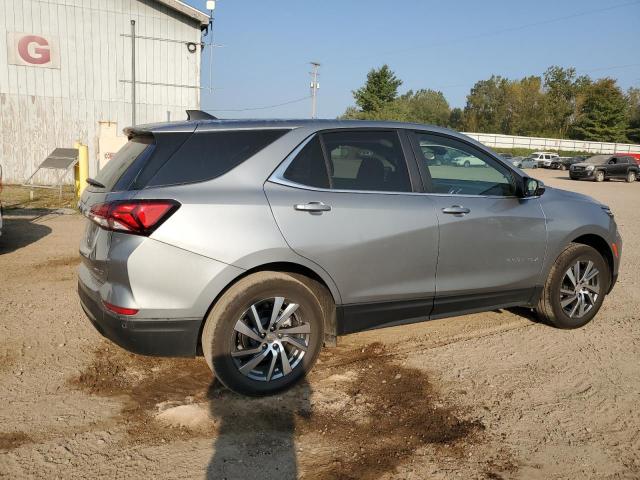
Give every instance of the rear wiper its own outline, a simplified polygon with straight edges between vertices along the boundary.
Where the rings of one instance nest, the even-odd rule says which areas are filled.
[[[100,188],[107,188],[103,184],[96,180],[91,178],[87,178],[86,181],[89,185]]]

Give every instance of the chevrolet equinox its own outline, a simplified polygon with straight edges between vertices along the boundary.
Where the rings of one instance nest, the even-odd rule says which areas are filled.
[[[311,369],[323,344],[334,345],[338,336],[364,330],[516,306],[533,307],[542,320],[559,328],[581,328],[595,316],[617,279],[622,243],[610,208],[586,196],[544,186],[469,137],[438,127],[393,122],[224,120],[201,119],[125,128],[129,141],[89,184],[78,204],[88,220],[80,248],[79,295],[85,312],[98,331],[125,349],[145,355],[178,356],[203,355],[216,377],[231,390],[248,395],[266,395],[289,387]],[[452,158],[472,158],[469,169],[432,160],[445,153]]]

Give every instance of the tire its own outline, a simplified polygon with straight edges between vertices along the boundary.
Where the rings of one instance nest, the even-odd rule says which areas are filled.
[[[600,170],[598,171],[596,171],[594,177],[594,181],[599,182],[603,182],[605,179],[605,175],[604,171]]]
[[[468,168],[469,166],[470,168],[470,163],[469,161],[465,161],[464,163],[464,167]]]
[[[315,363],[324,340],[324,320],[321,300],[310,285],[294,275],[282,272],[258,272],[241,279],[223,294],[211,310],[206,320],[202,335],[202,349],[208,365],[221,383],[236,393],[252,396],[270,395],[288,388],[305,376]],[[273,332],[269,328],[273,306],[279,296],[285,302],[276,307],[281,314],[287,311],[292,304],[298,304],[297,309]],[[264,331],[260,333],[251,312],[253,307],[257,313]],[[302,328],[306,333],[297,332],[286,335],[287,329]],[[259,363],[249,366],[252,360],[257,360],[261,357]],[[293,341],[307,350],[294,346]],[[243,350],[254,353],[242,355]],[[245,324],[237,330],[238,323]],[[240,369],[248,366],[244,373]],[[287,358],[283,360],[283,351]]]
[[[560,165],[560,170],[565,171],[567,170],[567,166],[563,164]]]
[[[598,312],[608,291],[611,278],[608,263],[597,250],[587,245],[571,243],[558,257],[551,269],[536,308],[538,315],[546,322],[558,328],[567,329],[579,328],[587,324]],[[578,286],[574,287],[568,275],[570,269],[575,279],[576,275],[575,265],[580,262],[581,268],[579,274],[583,280],[578,277]],[[597,270],[597,276],[587,282],[588,287],[580,287],[580,285],[584,285],[584,275],[594,270],[589,270],[589,265]],[[584,304],[588,309],[582,310],[581,298],[585,300]],[[574,294],[579,289],[583,292],[589,292],[589,297],[584,293]],[[574,315],[570,312],[576,309]],[[598,293],[593,292],[597,287]],[[569,301],[575,297],[576,301]],[[567,294],[568,290],[574,292]],[[597,285],[591,283],[597,281]]]
[[[626,180],[629,184],[630,183],[634,182],[636,179],[636,174],[632,171],[630,171],[627,173]]]

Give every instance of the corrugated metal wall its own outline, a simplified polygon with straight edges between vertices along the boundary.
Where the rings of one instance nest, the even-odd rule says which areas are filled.
[[[98,127],[99,120],[117,122],[119,131],[131,123],[131,84],[121,80],[131,80],[131,38],[121,36],[130,34],[132,19],[136,21],[136,34],[140,36],[157,37],[201,43],[201,34],[198,22],[152,0],[0,0],[0,162],[3,166],[5,182],[19,183],[24,181],[54,147],[72,147],[75,140],[88,144],[90,153],[90,174],[95,176]],[[142,39],[136,41],[137,81],[200,86],[200,48],[190,54],[185,44]],[[172,120],[184,119],[186,108],[199,108],[201,91],[197,88],[137,84],[137,124],[165,121],[170,110]],[[7,64],[7,32],[21,32],[58,36],[61,68],[55,69]]]

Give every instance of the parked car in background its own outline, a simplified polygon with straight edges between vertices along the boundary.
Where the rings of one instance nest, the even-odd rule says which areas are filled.
[[[518,168],[523,169],[538,168],[538,164],[536,160],[526,157],[516,156],[509,160],[508,161]]]
[[[571,165],[570,170],[570,178],[576,180],[583,179],[587,179],[599,182],[614,178],[624,179],[628,182],[632,182],[636,180],[640,169],[634,157],[628,156],[597,155],[589,158],[582,162]]]
[[[516,158],[510,153],[502,153],[498,154],[501,158],[505,160],[509,160],[513,158]]]
[[[583,162],[587,157],[581,156],[576,156],[574,157],[559,157],[551,162],[550,168],[555,169],[564,170],[568,170],[572,164]]]
[[[550,152],[535,152],[527,157],[537,161],[538,167],[550,168],[552,161],[560,157],[557,154]]]
[[[640,153],[616,153],[613,155],[622,156],[629,156],[633,157],[637,164],[640,165]]]
[[[85,188],[78,206],[87,219],[78,271],[78,290],[83,309],[98,331],[124,348],[153,356],[203,356],[219,381],[237,393],[267,396],[293,385],[313,367],[323,343],[335,344],[336,336],[371,329],[516,306],[535,308],[541,319],[559,328],[578,328],[590,322],[617,280],[622,244],[611,209],[585,195],[545,187],[470,138],[444,128],[392,122],[339,121],[195,120],[132,127],[125,129],[129,141]],[[422,145],[438,146],[480,168],[457,168],[435,165],[423,153]]]

